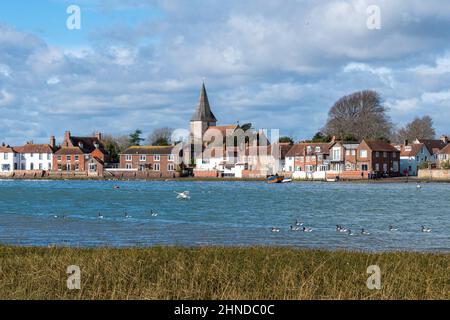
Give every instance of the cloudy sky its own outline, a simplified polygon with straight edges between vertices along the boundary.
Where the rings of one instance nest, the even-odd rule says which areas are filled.
[[[123,135],[139,127],[147,134],[157,127],[187,128],[189,119],[195,108],[202,80],[205,79],[213,110],[221,124],[252,122],[256,128],[280,128],[282,133],[300,139],[309,138],[325,124],[329,107],[341,96],[363,89],[374,89],[381,93],[394,123],[401,126],[415,117],[428,114],[432,116],[438,133],[450,133],[450,1],[396,0],[262,0],[258,1],[216,0],[71,0],[17,0],[0,3],[0,140],[12,144],[21,144],[28,140],[44,142],[53,134],[61,138],[65,129],[81,135],[96,131]],[[81,8],[81,30],[70,30],[66,27],[67,7],[73,4]],[[366,26],[371,13],[366,10],[371,5],[378,5],[381,11],[381,30],[371,30]]]

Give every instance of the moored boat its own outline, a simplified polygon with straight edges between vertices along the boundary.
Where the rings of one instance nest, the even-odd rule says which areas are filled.
[[[283,176],[273,175],[274,176],[270,176],[267,178],[267,182],[270,183],[282,183],[284,179],[284,177]]]

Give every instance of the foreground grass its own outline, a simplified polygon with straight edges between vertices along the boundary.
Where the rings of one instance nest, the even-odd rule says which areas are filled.
[[[82,249],[0,247],[0,299],[265,299],[449,299],[450,280],[449,265],[449,254],[393,253],[370,254],[340,251],[299,250],[286,248],[198,248],[192,249],[168,247],[159,247],[144,249]],[[365,284],[369,275],[365,272],[369,265],[378,265],[381,269],[382,290],[369,290]],[[78,265],[81,269],[81,290],[68,290],[66,284],[67,277],[66,270],[69,265]]]

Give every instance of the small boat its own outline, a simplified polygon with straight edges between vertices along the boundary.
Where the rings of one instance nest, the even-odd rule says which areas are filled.
[[[292,179],[286,178],[287,179],[283,179],[282,182],[283,183],[291,183],[292,181]]]
[[[327,178],[326,181],[329,182],[337,182],[338,180],[338,178]]]
[[[266,183],[282,183],[284,179],[284,177],[283,176],[273,175],[271,176],[269,176],[266,181],[268,182]]]

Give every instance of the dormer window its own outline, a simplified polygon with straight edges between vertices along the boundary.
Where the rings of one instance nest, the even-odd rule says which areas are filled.
[[[83,143],[80,141],[78,144],[78,145],[82,150],[83,146]]]

